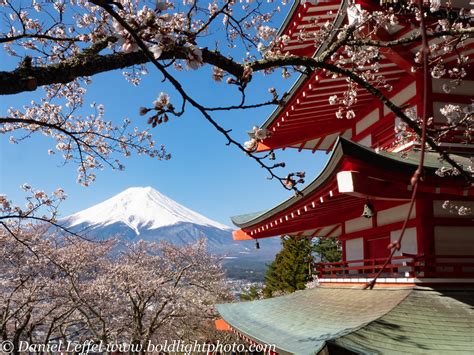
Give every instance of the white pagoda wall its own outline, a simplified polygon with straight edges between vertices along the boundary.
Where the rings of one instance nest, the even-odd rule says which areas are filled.
[[[345,233],[350,233],[368,229],[372,227],[372,220],[364,217],[359,217],[349,220],[348,219],[345,223]]]
[[[345,249],[346,259],[347,261],[364,259],[364,242],[363,238],[357,238],[355,239],[347,240],[345,243]],[[354,263],[350,265],[352,266],[359,266],[364,264],[360,261],[359,263]],[[357,273],[357,270],[350,270],[349,274],[350,273]]]
[[[369,134],[359,141],[358,142],[359,144],[369,147],[373,146],[372,145],[372,136]]]
[[[386,225],[397,222],[402,221],[406,218],[409,208],[409,203],[380,211],[377,214],[377,223],[379,226]],[[410,215],[410,219],[416,218],[416,202]]]
[[[474,81],[470,80],[463,80],[460,85],[454,87],[452,80],[448,79],[432,79],[432,85],[434,94],[435,93],[445,94],[445,91],[443,89],[443,85],[448,85],[446,86],[452,87],[450,94],[469,96],[472,96],[474,89]]]
[[[402,90],[392,97],[389,99],[396,105],[401,105],[405,103],[416,95],[416,82],[413,82],[404,89]],[[384,105],[384,116],[392,112],[388,107]]]
[[[374,109],[373,111],[368,114],[359,121],[356,124],[356,134],[360,134],[363,131],[371,126],[379,120],[379,109]]]

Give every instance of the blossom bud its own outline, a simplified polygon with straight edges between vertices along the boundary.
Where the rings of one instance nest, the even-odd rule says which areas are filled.
[[[139,115],[142,116],[143,116],[151,110],[149,109],[144,107],[140,107],[139,110]]]

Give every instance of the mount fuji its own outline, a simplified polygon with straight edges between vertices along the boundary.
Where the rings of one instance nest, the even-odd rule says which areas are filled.
[[[233,241],[231,228],[208,218],[183,206],[151,187],[132,187],[98,204],[69,216],[59,221],[63,226],[75,232],[80,232],[90,238],[101,239],[116,238],[123,242],[133,242],[139,240],[154,241],[165,240],[177,244],[193,242],[200,238],[206,238],[210,252],[223,255],[231,258],[240,257],[256,257],[263,260],[271,260],[280,248],[280,242],[278,238],[271,238],[262,250],[256,250],[253,241]]]

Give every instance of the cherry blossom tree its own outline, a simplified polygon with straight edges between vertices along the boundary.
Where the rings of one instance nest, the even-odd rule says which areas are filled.
[[[189,332],[196,337],[196,329],[190,329],[190,319],[197,319],[204,324],[213,320],[216,315],[213,305],[220,300],[230,299],[219,260],[207,252],[205,243],[203,239],[194,245],[175,246],[167,243],[158,244],[142,242],[130,245],[117,256],[109,257],[90,252],[90,248],[84,248],[85,241],[71,246],[78,254],[80,258],[74,258],[68,273],[65,287],[70,289],[69,294],[79,313],[79,317],[85,325],[83,339],[96,339],[97,341],[134,344],[138,347],[144,347],[149,341],[181,339]]]
[[[44,228],[27,231],[21,230],[23,240],[28,240],[32,245],[19,244],[2,230],[0,237],[0,270],[2,274],[0,281],[0,332],[2,339],[12,341],[18,354],[20,341],[27,341],[31,344],[45,344],[61,341],[83,342],[91,340],[105,344],[133,344],[145,350],[148,342],[159,342],[177,340],[209,340],[209,331],[217,314],[213,304],[231,299],[219,259],[207,252],[204,239],[192,245],[177,246],[166,243],[157,244],[144,242],[130,245],[118,255],[111,253],[115,247],[113,242],[93,242],[65,236],[53,236]]]
[[[58,289],[61,271],[58,267],[51,252],[55,248],[53,239],[47,233],[47,228],[34,228],[27,230],[22,230],[16,234],[23,240],[28,240],[28,244],[24,243],[19,243],[2,229],[0,231],[0,287],[0,333],[3,340],[8,340],[12,342],[16,353],[18,353],[20,340],[42,343],[48,343],[56,328],[72,314],[74,307],[67,299],[58,294]]]
[[[201,240],[194,245],[187,245],[180,247],[166,243],[158,244],[138,243],[130,247],[121,258],[121,264],[113,264],[107,273],[111,287],[124,303],[121,322],[124,329],[124,337],[134,344],[140,344],[144,347],[149,341],[160,342],[176,339],[189,340],[208,340],[198,339],[200,327],[195,328],[196,324],[213,325],[213,321],[217,315],[213,305],[220,301],[232,299],[224,280],[224,275],[218,258],[209,254],[206,250],[205,240]]]

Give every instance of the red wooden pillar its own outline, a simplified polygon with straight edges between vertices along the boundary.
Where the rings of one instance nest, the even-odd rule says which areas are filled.
[[[430,261],[429,257],[434,254],[434,242],[433,209],[433,200],[419,199],[416,202],[416,224],[417,246],[418,255],[423,255],[428,257],[428,259],[422,258],[418,261],[424,261],[423,266],[419,267],[414,267],[413,272],[413,276],[417,276],[419,272],[424,271],[423,277],[430,277],[430,265],[428,265]]]
[[[434,226],[433,207],[433,200],[429,199],[416,199],[416,214],[417,244],[418,254],[423,254],[429,256],[435,254]]]
[[[346,256],[346,240],[343,240],[342,243],[342,261],[347,261]]]

